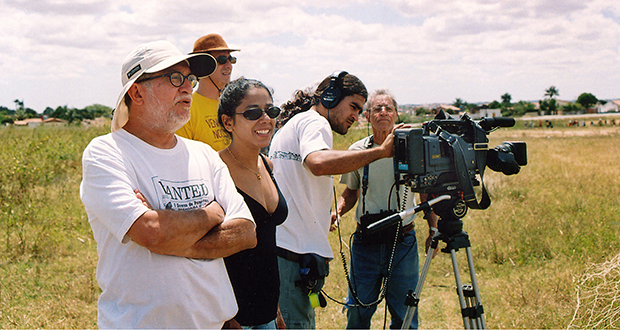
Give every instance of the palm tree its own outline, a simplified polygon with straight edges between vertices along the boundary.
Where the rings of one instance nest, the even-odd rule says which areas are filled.
[[[511,96],[509,93],[506,93],[501,96],[502,102],[504,104],[510,105],[512,97]]]
[[[14,102],[16,106],[16,110],[22,109],[24,108],[24,104],[23,99],[21,102],[19,99],[15,99]]]
[[[547,96],[551,99],[553,99],[554,96],[559,96],[559,92],[557,88],[554,86],[552,86],[548,88],[545,93],[545,96]]]
[[[455,102],[452,105],[459,108],[463,107],[465,104],[465,102],[460,98],[456,98]]]

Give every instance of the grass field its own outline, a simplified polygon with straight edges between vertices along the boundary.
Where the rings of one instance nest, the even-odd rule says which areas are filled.
[[[464,221],[464,230],[469,233],[488,328],[590,328],[617,328],[619,306],[615,303],[619,274],[615,258],[620,252],[619,180],[620,176],[619,127],[559,127],[551,129],[505,129],[490,134],[491,147],[509,139],[527,142],[529,163],[518,175],[507,176],[487,170],[485,180],[493,203],[486,211],[470,210]],[[96,328],[96,301],[100,292],[95,279],[96,247],[78,192],[81,175],[81,152],[93,137],[109,132],[109,128],[57,127],[34,128],[0,128],[0,279],[0,328]],[[463,328],[449,255],[441,253],[433,260],[420,302],[420,328]],[[347,320],[340,305],[330,301],[325,309],[317,309],[317,328],[343,328]],[[338,257],[332,263],[325,290],[332,297],[343,301],[347,291],[341,262]],[[335,136],[335,148],[343,149],[366,134],[366,129],[354,130],[345,137]],[[345,242],[354,227],[351,212],[344,218],[341,230]],[[373,320],[373,328],[383,328],[384,307],[380,306]],[[464,251],[458,251],[462,280],[468,283]],[[416,219],[420,242],[425,240],[426,223]],[[330,238],[336,256],[339,249],[338,235],[331,233]],[[598,315],[609,315],[600,323],[592,323]],[[594,290],[605,285],[606,291]]]

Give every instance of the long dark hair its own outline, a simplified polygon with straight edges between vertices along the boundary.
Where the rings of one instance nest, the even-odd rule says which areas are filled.
[[[280,106],[282,112],[277,120],[276,128],[280,128],[294,116],[299,113],[309,110],[312,106],[316,105],[320,102],[320,98],[323,92],[329,85],[331,79],[331,75],[327,77],[319,84],[314,92],[308,89],[304,90],[298,90],[293,94],[293,98]],[[368,95],[367,89],[360,79],[355,76],[347,73],[343,78],[341,90],[341,98],[342,98],[352,95],[360,95],[367,99]]]
[[[246,96],[250,88],[263,88],[268,92],[271,99],[273,100],[273,94],[271,89],[267,87],[261,82],[257,80],[241,77],[228,83],[222,91],[219,99],[218,112],[218,122],[221,127],[225,127],[222,118],[224,114],[234,119],[236,110]],[[232,137],[232,133],[226,130],[225,131]]]

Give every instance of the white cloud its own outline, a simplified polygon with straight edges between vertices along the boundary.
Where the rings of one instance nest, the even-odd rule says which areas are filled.
[[[214,32],[222,34],[229,45],[241,49],[233,75],[261,79],[275,90],[276,101],[283,102],[297,89],[303,88],[320,80],[335,70],[346,70],[360,77],[370,89],[387,88],[393,91],[400,103],[453,102],[457,97],[469,102],[492,101],[508,91],[514,100],[537,100],[551,84],[557,86],[563,99],[573,99],[583,92],[590,92],[601,98],[620,97],[616,82],[620,76],[620,4],[614,0],[434,0],[358,0],[338,1],[238,0],[233,2],[147,1],[67,1],[55,0],[39,1],[1,0],[0,27],[5,32],[0,37],[0,68],[5,76],[0,81],[0,105],[12,107],[14,98],[23,99],[26,106],[41,112],[46,106],[55,107],[62,105],[81,107],[95,103],[112,106],[120,89],[120,65],[126,54],[138,44],[158,39],[168,39],[185,52],[189,52],[198,36]]]

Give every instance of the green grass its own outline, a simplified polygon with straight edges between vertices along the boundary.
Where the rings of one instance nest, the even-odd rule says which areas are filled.
[[[91,231],[78,192],[81,179],[81,153],[92,137],[108,132],[109,128],[87,128],[73,126],[69,127],[39,127],[34,129],[15,127],[0,128],[0,229],[0,279],[0,328],[92,328],[96,326],[96,302],[99,292],[95,277],[97,254]]]
[[[470,236],[480,291],[488,328],[588,328],[588,312],[596,314],[614,304],[602,302],[588,303],[592,296],[582,295],[577,313],[577,294],[588,289],[590,274],[607,265],[620,251],[619,179],[620,175],[619,131],[617,127],[587,127],[574,128],[534,129],[504,129],[491,134],[491,147],[507,140],[527,141],[529,164],[517,175],[507,176],[487,170],[485,179],[493,204],[486,210],[470,210],[464,221],[464,228]],[[0,128],[0,291],[0,328],[96,328],[96,301],[100,292],[95,277],[97,257],[96,247],[78,191],[81,178],[81,153],[93,137],[109,132],[109,127],[92,128],[70,127]],[[421,296],[420,311],[420,328],[463,328],[448,254],[440,253],[433,261]],[[332,262],[325,292],[342,302],[347,292],[339,252],[338,236],[332,232],[330,239],[337,258]],[[341,306],[330,301],[325,309],[317,309],[317,327],[322,328],[343,328],[347,321]],[[335,149],[344,149],[367,134],[367,129],[353,129],[346,137],[335,135]],[[351,212],[343,218],[342,235],[346,242],[354,226]],[[373,318],[373,328],[383,328],[384,308],[382,304]],[[462,281],[468,282],[464,251],[458,251]],[[426,223],[417,219],[418,241],[425,241]],[[613,321],[597,326],[613,328]],[[420,245],[421,261],[425,258]],[[337,184],[338,193],[344,188]],[[596,283],[609,281],[597,279]]]

